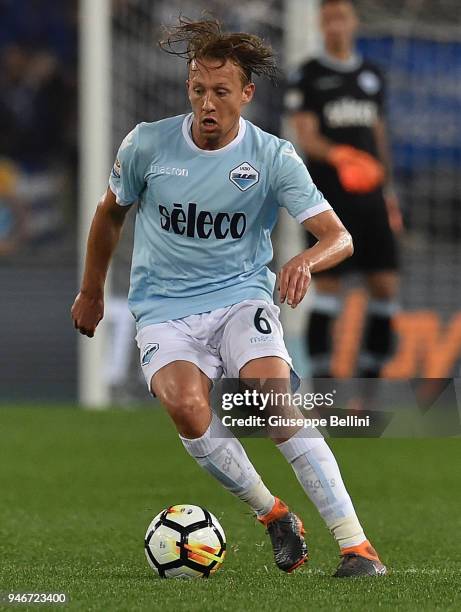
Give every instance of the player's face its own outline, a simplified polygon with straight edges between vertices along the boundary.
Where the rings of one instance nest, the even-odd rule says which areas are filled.
[[[358,26],[358,19],[353,5],[346,0],[327,4],[323,8],[321,14],[321,26],[327,50],[331,52],[339,52],[350,51],[354,45],[354,41]]]
[[[199,62],[193,61],[191,64],[187,84],[188,94],[194,115],[192,128],[194,140],[199,147],[206,149],[215,149],[223,147],[234,139],[238,133],[239,123],[242,107],[250,102],[253,96],[255,87],[253,83],[243,84],[241,71],[239,67],[229,60],[221,67],[221,60],[205,59]]]

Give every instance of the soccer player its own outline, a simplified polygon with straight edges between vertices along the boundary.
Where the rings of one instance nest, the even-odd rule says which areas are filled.
[[[384,116],[384,84],[382,75],[376,67],[359,56],[355,50],[355,38],[359,22],[352,0],[322,0],[320,18],[325,50],[321,56],[304,64],[293,77],[286,94],[286,105],[292,116],[298,142],[306,156],[310,173],[316,185],[331,203],[354,240],[354,255],[333,269],[318,271],[315,276],[316,295],[310,319],[307,341],[312,360],[312,374],[317,377],[331,376],[332,327],[341,308],[342,281],[349,272],[359,272],[363,277],[369,296],[367,319],[358,366],[358,376],[365,378],[376,378],[393,351],[391,319],[397,308],[398,266],[395,235],[403,225],[397,199],[392,188],[392,174]]]
[[[91,338],[103,314],[104,279],[128,209],[137,201],[136,222],[129,303],[137,324],[141,364],[150,391],[162,402],[174,422],[186,451],[216,480],[250,506],[270,534],[277,566],[288,573],[306,561],[307,552],[302,521],[268,490],[238,440],[210,409],[209,393],[212,380],[222,376],[245,379],[290,379],[291,361],[284,344],[278,309],[273,303],[274,275],[267,266],[272,258],[271,233],[277,218],[278,206],[284,206],[319,242],[282,266],[277,280],[281,299],[295,309],[306,293],[312,273],[331,267],[352,253],[351,237],[315,185],[291,144],[263,131],[241,117],[241,110],[252,101],[255,90],[252,74],[273,77],[276,69],[272,52],[257,36],[243,33],[224,33],[218,21],[179,21],[162,47],[188,59],[187,93],[193,110],[189,114],[137,125],[122,143],[109,180],[109,188],[98,205],[90,230],[83,281],[71,311],[76,329]],[[336,576],[380,575],[386,571],[362,529],[332,453],[320,434],[308,438],[303,428],[275,441],[341,548],[342,560]],[[184,43],[184,53],[175,46]]]

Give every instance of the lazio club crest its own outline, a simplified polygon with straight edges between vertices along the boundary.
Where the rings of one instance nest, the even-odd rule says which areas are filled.
[[[159,350],[159,344],[157,343],[150,343],[145,346],[142,356],[141,361],[141,365],[144,366],[148,365],[150,363],[151,359],[155,353]]]
[[[229,176],[230,181],[235,185],[242,191],[246,191],[254,185],[258,183],[259,179],[259,173],[252,165],[247,162],[244,162],[237,167],[230,171]]]

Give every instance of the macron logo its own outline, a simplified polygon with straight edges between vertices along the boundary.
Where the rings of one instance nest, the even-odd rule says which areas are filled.
[[[156,175],[166,175],[179,176],[183,176],[187,177],[189,173],[188,174],[188,169],[184,168],[180,168],[167,166],[163,166],[155,164],[151,165],[151,172]]]

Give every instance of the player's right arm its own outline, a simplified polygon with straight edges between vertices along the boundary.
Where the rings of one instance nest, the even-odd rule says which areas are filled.
[[[321,134],[319,124],[319,118],[314,112],[308,111],[301,111],[293,114],[291,119],[297,138],[299,145],[308,158],[323,162],[328,162],[334,145],[334,143]]]
[[[285,106],[290,116],[290,122],[295,132],[298,145],[309,159],[327,163],[331,152],[335,144],[321,133],[320,124],[320,116],[322,112],[322,102],[318,99],[317,90],[312,86],[315,78],[310,69],[309,65],[296,71],[290,78],[285,97]]]
[[[84,273],[80,291],[76,298],[71,311],[75,328],[85,335],[92,337],[98,324],[103,317],[104,311],[104,285],[110,261],[119,239],[125,217],[132,204],[138,200],[145,186],[145,170],[150,158],[141,146],[140,137],[141,125],[138,125],[127,135],[121,144],[109,180],[109,187],[99,202],[90,230],[87,247]]]
[[[93,337],[97,326],[103,317],[104,311],[104,286],[110,261],[119,240],[121,231],[127,212],[131,207],[117,204],[115,195],[109,187],[98,204],[91,226],[87,243],[84,273],[80,290],[71,309],[71,313],[75,328],[88,337]]]

